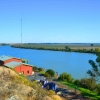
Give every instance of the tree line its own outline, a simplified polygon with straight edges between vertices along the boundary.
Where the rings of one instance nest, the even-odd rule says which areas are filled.
[[[76,48],[78,49],[72,49],[71,47],[67,46],[66,46],[63,48],[58,47],[56,48],[57,47],[52,47],[52,46],[48,48],[48,47],[41,45],[39,45],[35,44],[37,45],[27,44],[15,44],[10,46],[13,46],[11,47],[20,48],[31,49],[44,50],[58,51],[70,52],[74,52],[87,53],[96,53],[96,49],[98,48],[92,49],[94,48],[88,49],[84,48],[82,49]],[[93,44],[89,45],[92,47],[93,47]]]

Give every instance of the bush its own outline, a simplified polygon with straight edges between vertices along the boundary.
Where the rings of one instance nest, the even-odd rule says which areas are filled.
[[[74,82],[75,85],[80,86],[80,80],[76,79]]]
[[[49,97],[51,95],[55,95],[55,92],[53,90],[49,90],[48,93]]]
[[[90,78],[86,79],[84,78],[80,80],[80,86],[87,89],[91,90],[95,89],[96,85],[96,84],[95,80],[94,80]]]
[[[45,73],[44,76],[46,77],[50,77],[52,76],[48,73]]]
[[[42,68],[38,68],[39,73],[40,71],[44,71],[43,70]]]
[[[99,83],[96,87],[98,94],[100,94],[100,85]]]
[[[73,81],[73,79],[70,74],[68,74],[65,72],[61,74],[60,75],[58,79],[62,81],[66,81],[72,83]]]
[[[48,69],[45,73],[45,76],[54,77],[55,73],[52,69]]]
[[[39,72],[38,67],[34,66],[32,67],[33,71],[38,72],[38,70]]]

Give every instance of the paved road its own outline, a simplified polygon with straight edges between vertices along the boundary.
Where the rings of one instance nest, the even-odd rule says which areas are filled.
[[[33,74],[35,75],[26,76],[27,79],[31,81],[39,80],[43,79],[41,80],[45,79],[45,77],[38,73]]]

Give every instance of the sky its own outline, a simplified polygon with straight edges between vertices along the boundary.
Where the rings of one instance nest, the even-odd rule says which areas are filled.
[[[25,43],[100,43],[100,0],[0,0],[0,43],[20,43],[21,41],[21,32],[22,34],[22,42]],[[22,33],[21,30],[21,24],[22,26]],[[22,25],[21,22],[21,18],[22,20]]]

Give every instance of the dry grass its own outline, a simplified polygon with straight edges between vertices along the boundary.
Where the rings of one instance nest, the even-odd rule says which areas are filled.
[[[24,77],[26,76],[20,75],[19,75],[15,72],[13,70],[2,67],[0,69],[0,78],[1,76],[0,85],[0,100],[44,100],[44,98],[46,98],[45,100],[54,100],[50,97],[55,94],[53,93],[55,92],[49,91],[49,92],[41,88],[41,86],[35,82],[31,82]],[[58,100],[60,100],[59,98]]]

